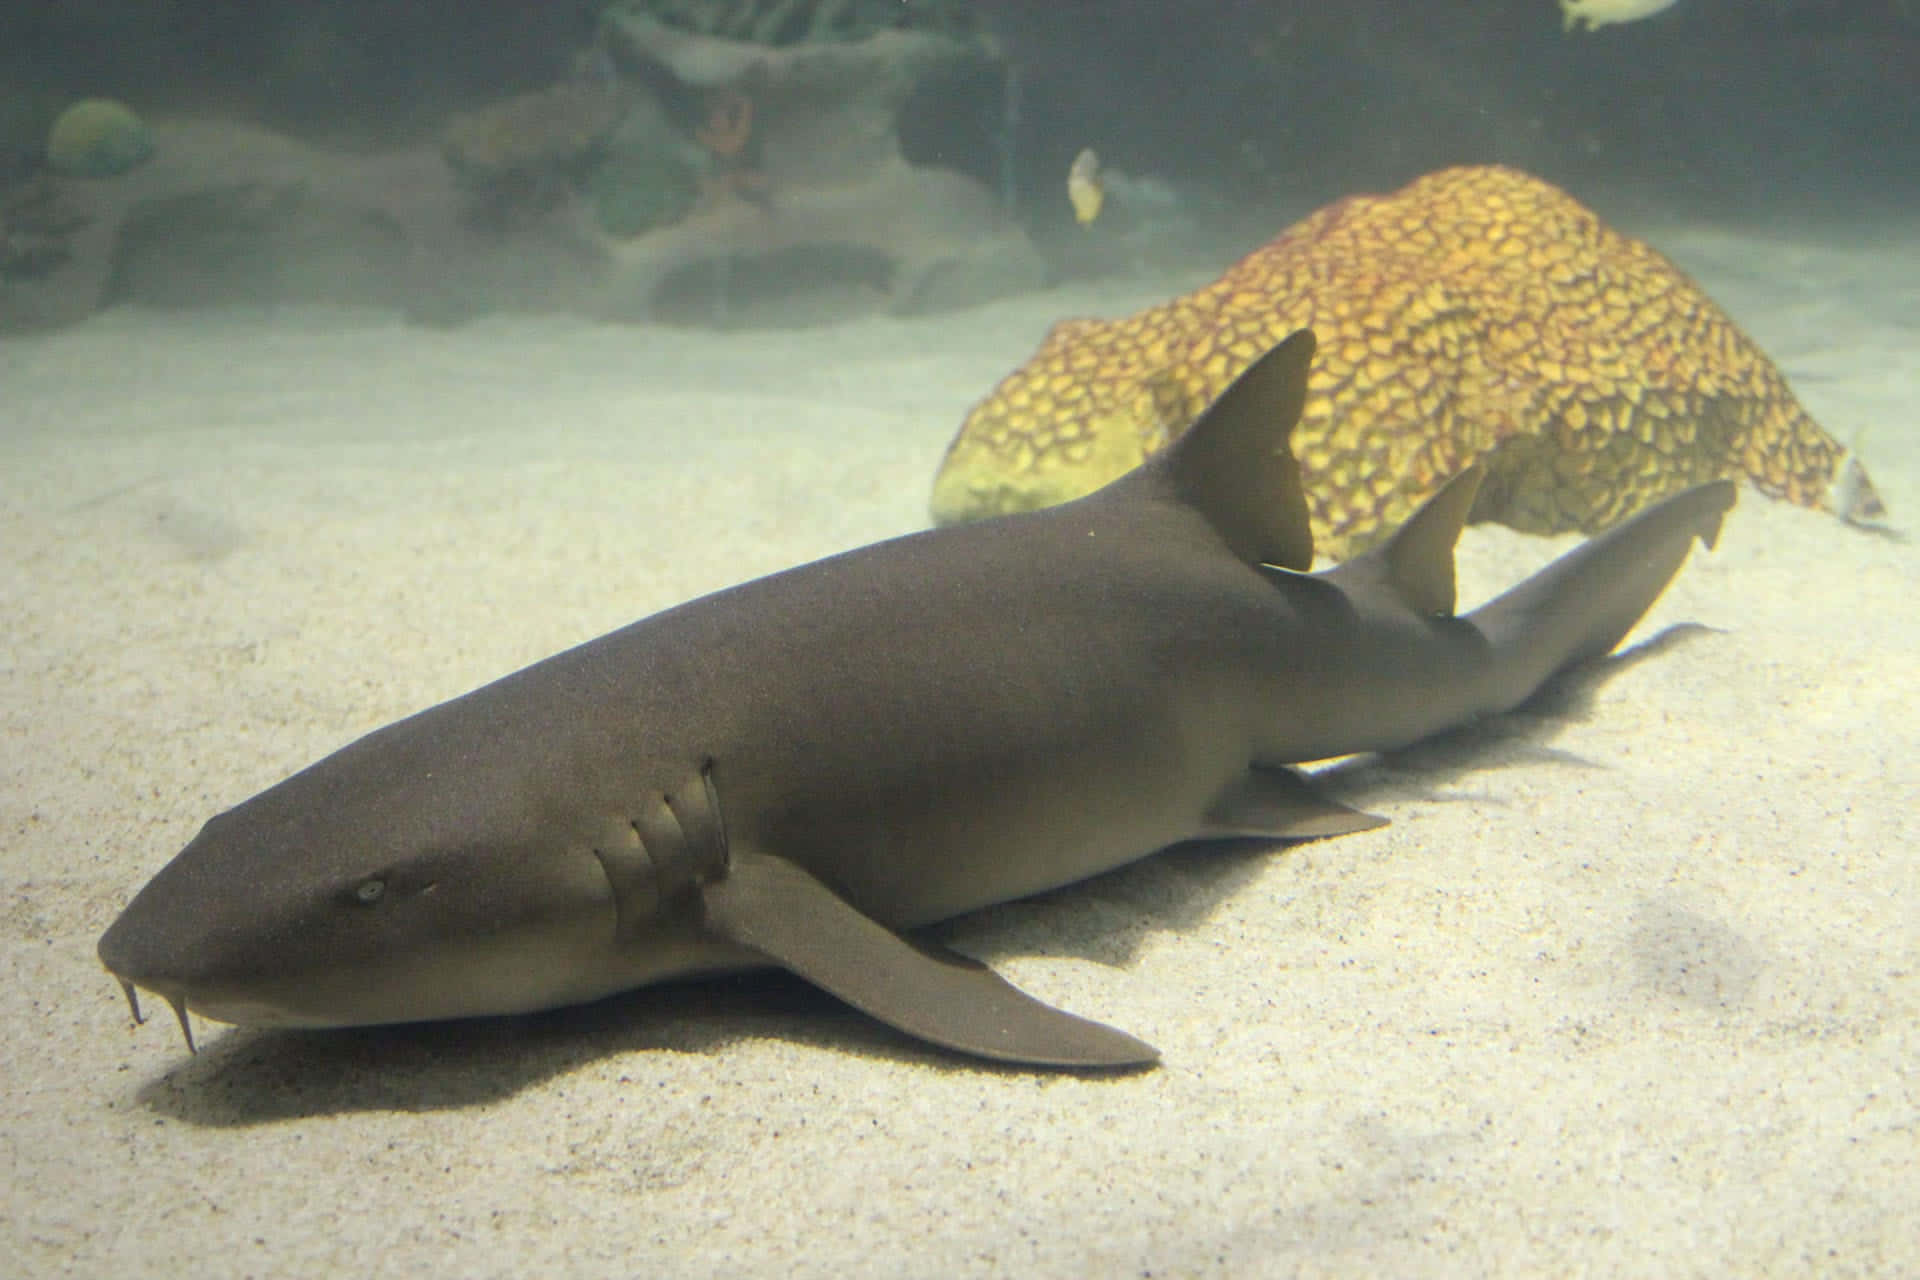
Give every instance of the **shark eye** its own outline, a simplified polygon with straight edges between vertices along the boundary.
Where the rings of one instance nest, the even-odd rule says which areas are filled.
[[[386,882],[383,878],[375,877],[362,882],[353,889],[354,900],[361,904],[371,904],[378,901],[384,895],[386,888]]]

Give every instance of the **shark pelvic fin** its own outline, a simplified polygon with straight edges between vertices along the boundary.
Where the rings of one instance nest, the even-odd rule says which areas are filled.
[[[1266,837],[1300,840],[1337,836],[1388,825],[1386,818],[1355,810],[1329,798],[1297,771],[1285,768],[1255,767],[1229,785],[1207,810],[1201,835],[1207,838]]]
[[[976,960],[911,943],[853,907],[808,872],[788,860],[753,851],[734,850],[726,874],[702,886],[706,928],[717,937],[750,948],[873,1017],[917,1039],[986,1058],[1025,1064],[1082,1068],[1141,1066],[1158,1060],[1158,1050],[1121,1031],[1059,1010],[1023,993]]]

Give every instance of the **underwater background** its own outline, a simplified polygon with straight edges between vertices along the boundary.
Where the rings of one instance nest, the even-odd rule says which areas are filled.
[[[0,1271],[23,1275],[518,1274],[1898,1274],[1920,1269],[1920,729],[1920,557],[1907,532],[1920,492],[1920,8],[1903,0],[1500,0],[1480,4],[863,0],[14,2],[0,7],[0,935],[9,1036],[0,1050]],[[1478,602],[1653,496],[1717,474],[1742,479],[1741,505],[1616,658],[1543,703],[1408,752],[1337,765],[1331,785],[1391,827],[1283,851],[1181,851],[932,931],[1045,998],[1141,1032],[1166,1055],[1153,1073],[1094,1079],[978,1067],[904,1040],[785,977],[681,985],[535,1017],[327,1034],[202,1028],[195,1058],[159,1025],[134,1029],[93,944],[132,892],[211,816],[374,727],[698,593],[912,529],[1072,497],[1159,448],[1259,349],[1309,322],[1323,341],[1300,451],[1324,561],[1370,543],[1453,471],[1479,459],[1496,475],[1459,550],[1462,604]]]

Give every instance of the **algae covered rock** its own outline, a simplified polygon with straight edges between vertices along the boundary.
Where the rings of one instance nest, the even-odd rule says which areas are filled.
[[[55,120],[47,140],[47,161],[54,171],[68,177],[104,178],[124,174],[147,160],[154,153],[152,134],[143,120],[126,105],[110,99],[83,99],[66,108]]]
[[[71,240],[74,233],[84,227],[88,219],[62,202],[55,184],[43,176],[0,195],[0,288],[16,283],[44,279],[72,258]]]

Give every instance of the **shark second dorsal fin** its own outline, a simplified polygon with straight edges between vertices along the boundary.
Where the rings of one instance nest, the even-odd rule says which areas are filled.
[[[1321,575],[1348,590],[1384,591],[1411,611],[1425,617],[1452,617],[1456,605],[1455,547],[1486,473],[1477,463],[1460,472],[1423,503],[1385,542]]]
[[[1316,346],[1312,330],[1300,329],[1258,358],[1205,409],[1187,432],[1141,471],[1159,488],[1198,511],[1242,560],[1304,571],[1312,566],[1313,542],[1299,468],[1290,451],[1290,437],[1305,404],[1308,369]]]

